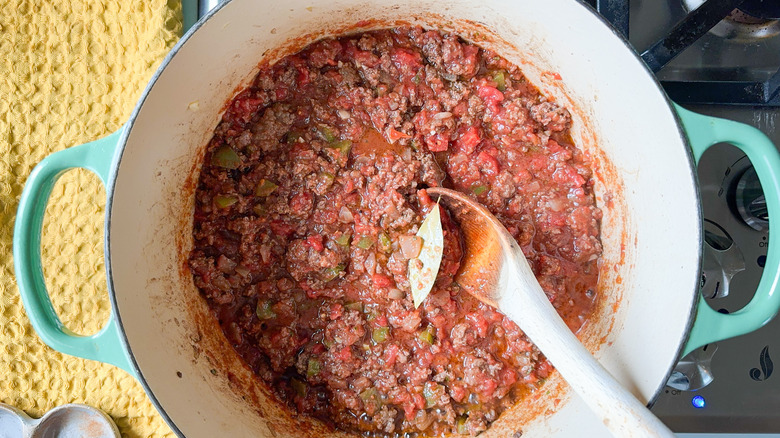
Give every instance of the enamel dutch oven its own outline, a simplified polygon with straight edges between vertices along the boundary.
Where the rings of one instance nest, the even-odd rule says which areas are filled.
[[[113,364],[136,376],[174,431],[186,437],[276,437],[341,435],[312,420],[297,417],[280,405],[239,360],[196,290],[186,262],[191,240],[194,188],[205,147],[227,101],[256,74],[260,60],[272,62],[323,36],[408,23],[454,31],[521,66],[529,80],[572,110],[574,141],[593,158],[597,200],[604,213],[602,232],[604,251],[599,284],[600,304],[593,319],[578,336],[614,376],[643,402],[651,403],[664,385],[678,357],[708,343],[747,333],[767,323],[778,311],[778,241],[770,238],[766,267],[754,299],[744,308],[727,316],[713,311],[698,294],[702,251],[702,222],[695,169],[697,160],[708,147],[719,142],[732,142],[750,157],[764,186],[772,227],[780,227],[780,157],[768,138],[750,126],[691,113],[670,102],[653,76],[626,42],[591,10],[573,0],[449,0],[379,0],[283,1],[234,0],[214,11],[192,28],[163,62],[123,130],[103,139],[52,154],[35,167],[24,188],[15,225],[14,256],[19,289],[32,324],[46,344],[64,353]],[[82,166],[98,174],[107,187],[105,255],[112,314],[109,323],[94,336],[77,336],[62,325],[52,308],[43,280],[39,250],[42,218],[53,184],[65,169]],[[540,390],[502,415],[483,436],[512,436],[520,430],[523,437],[607,435],[606,430],[555,373]]]

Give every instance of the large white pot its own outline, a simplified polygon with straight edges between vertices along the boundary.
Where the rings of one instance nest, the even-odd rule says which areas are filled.
[[[64,352],[113,363],[135,374],[174,431],[186,437],[285,437],[330,434],[315,421],[294,417],[273,400],[231,348],[194,285],[186,264],[191,241],[194,184],[206,144],[226,102],[256,74],[260,60],[275,60],[322,36],[388,26],[403,22],[450,30],[497,52],[518,65],[539,89],[572,109],[574,142],[594,157],[597,201],[604,213],[602,232],[604,252],[599,285],[600,304],[593,322],[579,336],[613,375],[643,402],[651,402],[663,386],[688,337],[696,315],[702,235],[694,160],[713,142],[738,138],[755,165],[768,192],[777,193],[780,157],[765,137],[745,126],[679,111],[692,139],[693,155],[677,114],[656,81],[629,46],[589,9],[573,0],[462,0],[284,1],[234,0],[199,22],[166,59],[143,96],[125,129],[109,138],[52,155],[41,163],[28,180],[16,223],[15,260],[24,301],[36,329],[48,344]],[[113,313],[109,326],[96,336],[77,338],[61,327],[48,302],[39,267],[40,218],[52,185],[61,170],[76,166],[94,169],[107,184],[106,257]],[[607,431],[555,374],[535,394],[501,416],[484,436],[580,436],[603,436]],[[719,315],[703,304],[687,351],[708,342],[754,330],[776,314],[780,298],[773,291],[778,279],[777,249],[770,247],[765,275],[756,298],[741,315]],[[777,197],[768,197],[770,213],[778,211]]]

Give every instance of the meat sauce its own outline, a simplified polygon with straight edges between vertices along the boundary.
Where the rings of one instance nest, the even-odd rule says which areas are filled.
[[[418,309],[413,305],[406,267],[420,243],[413,238],[427,212],[438,207],[424,189],[443,185],[469,194],[493,212],[519,242],[548,297],[572,330],[579,330],[592,313],[598,276],[600,211],[595,205],[592,174],[585,156],[571,143],[569,111],[539,93],[516,67],[494,53],[461,40],[455,35],[413,27],[402,27],[322,40],[261,70],[252,83],[231,101],[210,141],[197,188],[191,268],[195,283],[216,315],[227,339],[248,365],[291,408],[345,430],[368,435],[410,435],[477,434],[530,391],[540,387],[553,368],[513,321],[460,291],[455,279],[462,255],[459,229],[442,209],[446,248],[433,291]]]

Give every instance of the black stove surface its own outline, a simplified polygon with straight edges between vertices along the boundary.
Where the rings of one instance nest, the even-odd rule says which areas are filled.
[[[587,0],[620,29],[656,73],[671,98],[691,110],[752,125],[767,134],[776,145],[780,145],[780,54],[780,0],[709,0],[707,5],[701,0]],[[674,432],[712,434],[780,433],[780,318],[775,318],[764,327],[750,334],[708,345],[684,357],[652,409]],[[738,148],[724,144],[715,146],[704,154],[698,168],[705,232],[702,291],[713,309],[726,313],[738,310],[751,300],[762,274],[768,237],[765,205],[762,201],[760,187],[753,176],[750,161]],[[667,63],[665,56],[678,49],[668,35],[674,31],[686,38],[692,33],[679,23],[691,18],[691,11],[698,11],[700,21],[715,12],[722,14],[712,21],[714,26]],[[741,10],[733,10],[731,4],[742,3]],[[660,59],[663,66],[652,64]]]
[[[780,325],[780,318],[775,318],[764,327],[750,334],[712,344],[693,352],[699,367],[695,372],[709,374],[712,380],[702,388],[695,388],[705,382],[699,382],[687,390],[679,390],[686,385],[667,386],[651,409],[675,432],[742,433],[780,433]],[[722,255],[727,275],[709,275],[705,262],[703,292],[709,305],[720,312],[732,312],[741,308],[750,301],[759,282],[765,259],[768,230],[752,228],[739,211],[737,198],[746,194],[738,189],[750,179],[750,162],[740,150],[730,145],[721,144],[707,151],[701,159],[698,171],[705,229],[705,261],[707,252]],[[775,109],[754,109],[718,106],[695,106],[690,109],[703,113],[748,123],[774,135],[774,144],[780,144],[780,136],[775,128],[780,112]],[[773,357],[777,357],[778,369],[775,374]]]

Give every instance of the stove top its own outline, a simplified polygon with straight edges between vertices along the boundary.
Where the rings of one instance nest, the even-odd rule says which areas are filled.
[[[623,32],[653,70],[672,99],[693,111],[743,122],[757,127],[780,145],[780,46],[780,0],[590,0],[592,5]],[[775,372],[773,360],[780,366],[780,318],[776,318],[756,332],[700,348],[682,359],[652,409],[673,431],[683,433],[714,434],[780,433],[780,368]],[[712,148],[702,157],[698,169],[705,229],[702,292],[711,306],[722,313],[740,310],[752,298],[763,270],[768,238],[766,204],[748,158],[734,146],[723,144]],[[742,10],[733,9],[740,3]]]
[[[780,318],[775,318],[764,327],[750,334],[708,345],[693,352],[682,360],[669,383],[651,409],[675,432],[744,433],[780,433],[780,369],[774,373],[773,356],[780,367]],[[703,210],[705,234],[702,292],[713,309],[723,312],[739,310],[751,299],[760,279],[766,254],[768,234],[760,209],[744,208],[757,198],[751,165],[746,156],[735,147],[724,144],[713,147],[702,157],[698,170]],[[689,105],[691,110],[752,124],[771,136],[775,144],[780,144],[780,132],[774,127],[780,116],[780,108],[757,108]]]

